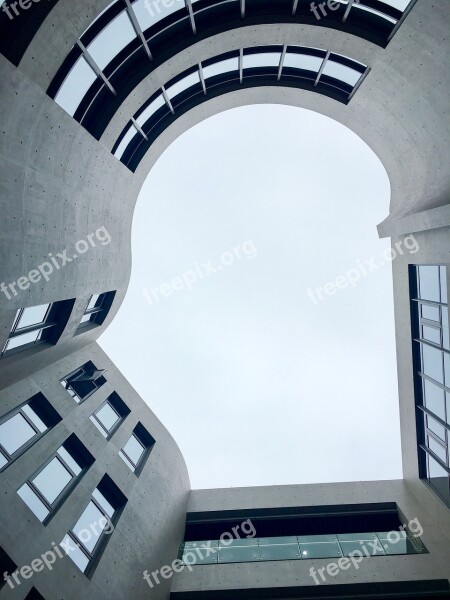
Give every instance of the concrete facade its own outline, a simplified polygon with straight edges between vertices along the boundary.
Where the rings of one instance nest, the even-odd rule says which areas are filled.
[[[408,264],[450,264],[450,124],[449,105],[450,75],[445,66],[450,22],[449,0],[418,0],[386,49],[346,31],[311,23],[248,24],[244,18],[238,28],[217,32],[172,54],[138,85],[121,105],[98,142],[45,93],[72,46],[110,0],[94,0],[82,8],[72,0],[58,0],[36,33],[17,68],[0,54],[0,216],[0,282],[12,283],[66,248],[71,262],[53,272],[48,281],[34,284],[9,298],[0,293],[0,345],[4,347],[18,308],[73,298],[76,302],[57,345],[36,347],[0,359],[0,418],[37,392],[42,392],[64,419],[0,474],[0,545],[19,566],[26,565],[62,539],[75,522],[102,476],[107,472],[129,501],[91,579],[83,575],[67,557],[50,572],[40,572],[14,590],[1,589],[0,598],[23,599],[34,585],[47,600],[168,598],[171,587],[174,599],[188,592],[311,586],[307,561],[197,566],[192,573],[184,571],[151,591],[142,578],[143,569],[155,570],[174,561],[183,538],[186,513],[271,507],[307,506],[367,502],[396,502],[407,519],[418,518],[424,528],[423,540],[431,554],[415,556],[381,557],[365,562],[357,572],[342,571],[334,584],[450,579],[450,518],[448,508],[418,477],[408,276]],[[254,103],[280,103],[311,109],[337,120],[356,132],[378,155],[388,172],[392,192],[390,213],[378,227],[380,236],[391,236],[393,244],[413,232],[420,246],[418,254],[399,256],[393,263],[394,294],[404,481],[224,490],[191,491],[185,463],[172,437],[94,341],[115,317],[126,292],[131,268],[131,226],[135,202],[147,174],[170,143],[195,124],[223,110]],[[157,138],[134,175],[110,153],[115,141],[138,108],[167,80],[197,63],[232,49],[273,44],[293,44],[328,49],[368,64],[370,72],[348,106],[309,91],[278,86],[249,88],[216,97],[182,115]],[[17,489],[73,431],[95,457],[95,463],[45,528],[16,495]],[[106,370],[107,384],[78,406],[62,387],[59,380],[89,360]],[[129,471],[117,454],[139,420],[157,441],[139,478]],[[88,418],[114,390],[132,411],[110,441],[103,440]],[[102,325],[74,336],[90,294],[117,291],[111,311]],[[77,242],[94,233],[95,246],[73,258]],[[102,243],[95,233],[106,229],[111,241]],[[328,561],[312,561],[318,569]]]

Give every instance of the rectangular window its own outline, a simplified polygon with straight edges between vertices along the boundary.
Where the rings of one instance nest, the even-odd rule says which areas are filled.
[[[120,397],[114,391],[93,415],[90,416],[90,419],[104,437],[110,439],[115,432],[126,417],[130,413],[129,409]]]
[[[35,587],[34,586],[26,597],[25,600],[45,600],[43,596],[39,593]]]
[[[38,393],[30,399],[27,403],[16,409],[4,417],[0,422],[0,471],[4,468],[24,452],[52,427],[62,420],[60,416],[42,394]]]
[[[433,490],[450,506],[450,485],[449,450],[450,428],[450,359],[449,314],[447,282],[447,267],[439,265],[410,266],[411,323],[412,329],[415,385],[416,417],[420,477],[426,480]]]
[[[134,430],[132,435],[128,441],[119,453],[119,455],[122,459],[135,474],[139,475],[155,443],[153,438],[142,425],[141,423],[138,423]]]
[[[100,294],[95,294],[91,296],[82,318],[78,327],[77,333],[79,333],[85,328],[90,325],[100,326],[106,318],[113,303],[116,292],[113,291]]]
[[[106,370],[98,370],[94,364],[90,360],[60,382],[63,386],[78,404],[85,400],[104,384],[106,380],[103,375]]]
[[[18,490],[18,494],[41,522],[48,522],[49,516],[53,515],[74,488],[88,468],[93,464],[94,458],[73,433],[58,450],[54,456]]]
[[[109,535],[113,532],[114,527],[127,500],[107,474],[105,475],[93,493],[90,502],[74,526],[65,537],[62,543],[67,547],[71,549],[68,555],[81,571],[85,573],[92,570],[102,554]]]
[[[49,304],[45,304],[19,309],[17,312],[7,340],[1,351],[1,357],[36,346],[43,343],[56,344],[67,323],[69,317],[74,304],[74,300],[69,300]]]

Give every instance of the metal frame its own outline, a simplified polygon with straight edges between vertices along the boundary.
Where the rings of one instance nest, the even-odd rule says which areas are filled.
[[[125,416],[118,411],[113,405],[110,400],[109,396],[95,411],[89,418],[94,419],[105,433],[105,437],[108,441],[119,427],[125,418]],[[110,429],[107,429],[100,419],[98,418],[97,413],[108,404],[111,408],[117,415],[118,419],[113,425]]]
[[[143,451],[138,460],[136,464],[125,451],[122,447],[120,451],[122,453],[130,464],[134,466],[133,472],[136,472],[138,468],[142,463],[148,449],[135,433],[133,432],[130,437],[127,441],[125,447],[134,436],[137,442],[142,446]]]
[[[23,410],[23,407],[29,405],[32,399],[29,399],[26,403],[22,405],[0,421],[0,426],[6,423],[17,415],[20,414],[36,433],[12,454],[9,454],[5,448],[0,444],[0,453],[8,462],[0,469],[0,472],[7,468],[12,461],[22,454],[42,436],[46,434],[50,428],[47,424],[43,423],[46,425],[46,430],[42,433]],[[40,419],[39,415],[37,415]]]
[[[80,404],[86,400],[105,383],[103,382],[98,387],[96,384],[96,380],[103,376],[107,369],[99,369],[98,371],[91,361],[89,361],[83,365],[79,368],[68,375],[60,381],[62,385],[75,400],[78,404]],[[90,368],[89,362],[93,365],[94,369],[100,373],[96,378],[91,380],[95,385],[94,389],[85,396],[81,398],[73,388],[71,385],[71,381],[74,381],[74,378],[81,375],[85,372],[89,372]],[[89,365],[89,368],[86,368],[86,365]],[[77,401],[77,397],[79,401]]]
[[[49,303],[43,320],[39,323],[18,329],[17,326],[25,310],[33,307],[27,307],[18,309],[10,332],[8,338],[3,347],[0,357],[12,354],[17,351],[23,350],[29,347],[35,346],[46,341],[42,336],[42,332],[51,328],[58,324],[55,322],[47,322],[51,310],[55,303]],[[39,330],[39,334],[37,338],[34,342],[30,342],[9,350],[8,345],[10,340],[27,333],[35,332]]]

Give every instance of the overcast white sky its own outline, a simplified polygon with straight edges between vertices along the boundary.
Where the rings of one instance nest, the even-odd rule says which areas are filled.
[[[390,190],[386,172],[375,154],[352,131],[321,115],[289,106],[260,105],[235,109],[210,118],[181,136],[162,156],[146,180],[135,213],[133,231],[133,270],[128,294],[116,318],[99,343],[174,437],[186,459],[193,488],[207,488],[401,478],[401,465],[391,273],[390,263],[362,278],[353,289],[350,285],[316,304],[307,296],[307,288],[318,288],[361,265],[371,270],[364,261],[386,262],[382,255],[390,242],[377,238],[376,225],[387,216]],[[202,275],[189,291],[183,282],[151,294],[151,290],[199,268]],[[240,259],[225,253],[241,246]],[[147,286],[152,304],[143,296]],[[206,275],[211,266],[217,270]]]

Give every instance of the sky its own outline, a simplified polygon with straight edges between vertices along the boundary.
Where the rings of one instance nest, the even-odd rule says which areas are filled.
[[[117,316],[100,339],[101,346],[176,440],[186,460],[193,489],[389,479],[402,478],[392,290],[391,261],[388,257],[389,239],[379,240],[375,226],[388,215],[390,192],[389,179],[379,159],[361,139],[343,125],[312,111],[280,105],[258,105],[233,109],[207,119],[176,139],[153,167],[141,191],[134,216],[132,238],[133,266],[129,289]]]

